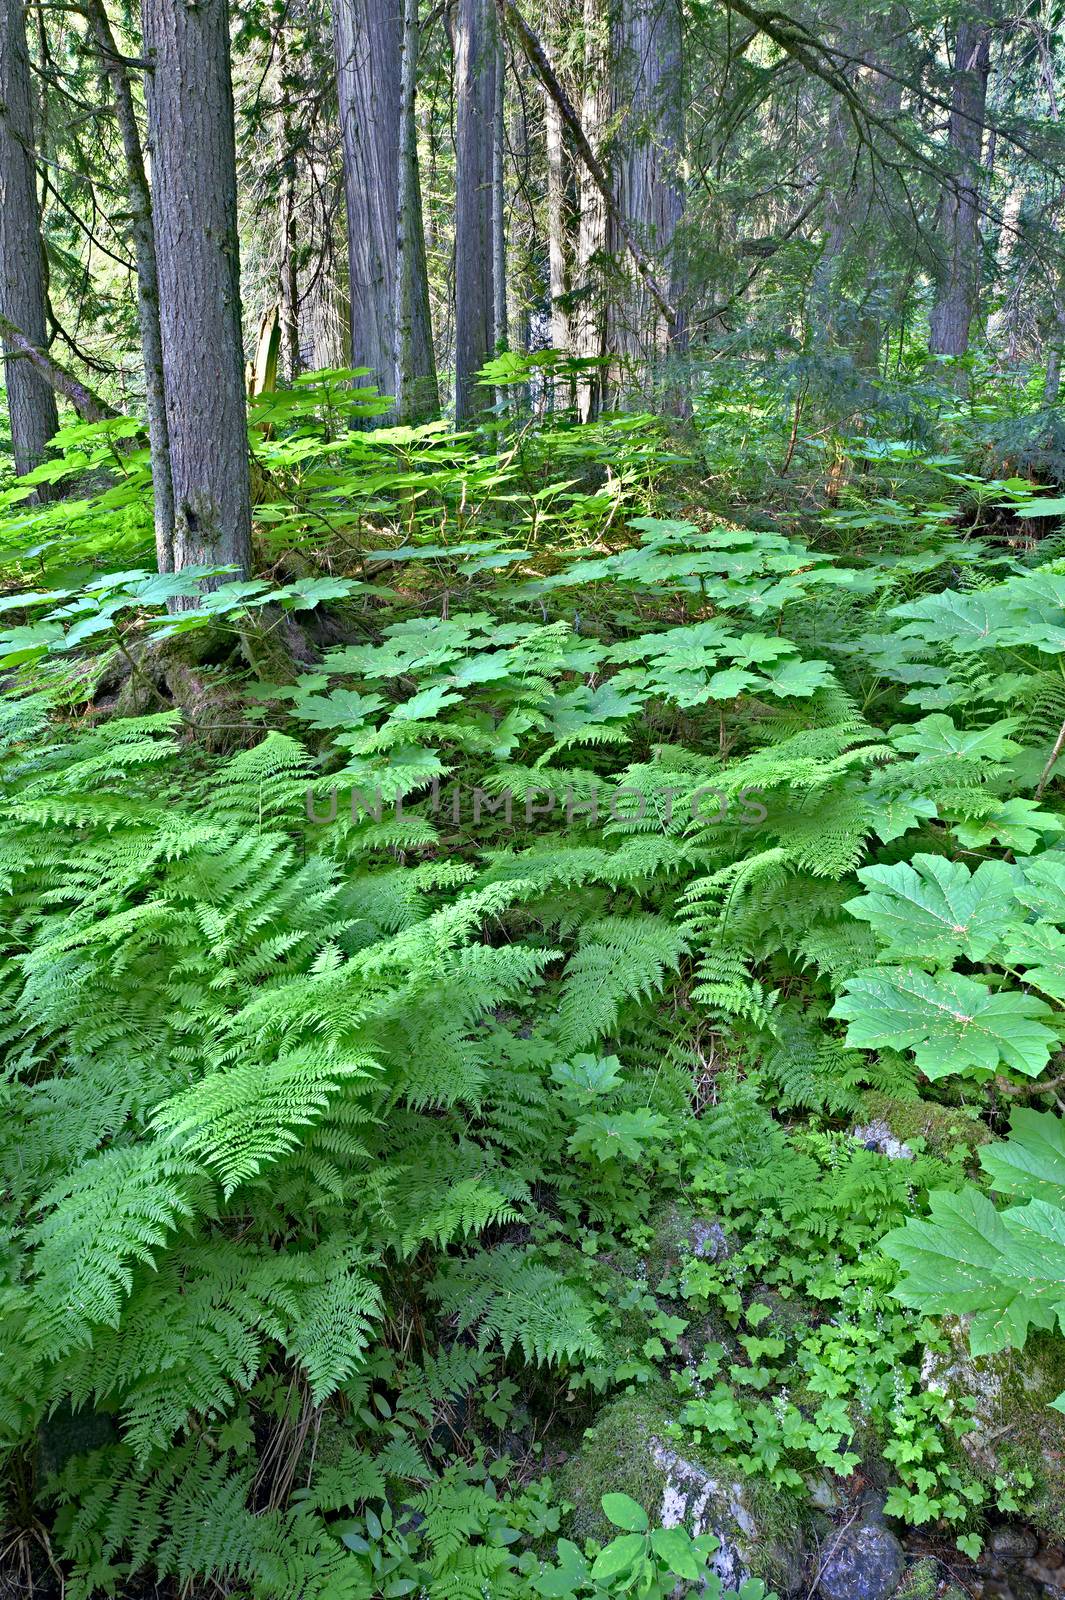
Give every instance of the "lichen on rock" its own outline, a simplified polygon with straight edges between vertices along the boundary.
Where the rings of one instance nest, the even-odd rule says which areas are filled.
[[[1065,1340],[1055,1334],[1033,1331],[1023,1350],[1006,1350],[980,1357],[970,1353],[965,1319],[946,1318],[943,1325],[951,1344],[947,1351],[926,1350],[921,1374],[926,1386],[972,1414],[973,1427],[961,1437],[961,1446],[978,1474],[998,1496],[1003,1488],[1016,1500],[1023,1515],[1039,1532],[1056,1539],[1065,1538],[1065,1417],[1050,1405],[1065,1389]]]
[[[606,1406],[557,1479],[564,1498],[574,1504],[570,1531],[575,1538],[608,1539],[612,1534],[599,1505],[603,1493],[624,1492],[643,1505],[652,1521],[664,1526],[684,1526],[693,1534],[712,1533],[721,1541],[714,1565],[726,1588],[737,1586],[751,1576],[763,1578],[769,1586],[786,1594],[797,1589],[804,1566],[804,1506],[796,1495],[747,1479],[721,1459],[709,1460],[671,1435],[676,1397],[662,1384],[624,1395]]]

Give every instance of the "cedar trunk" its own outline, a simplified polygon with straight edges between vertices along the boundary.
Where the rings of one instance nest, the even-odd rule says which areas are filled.
[[[581,358],[602,360],[607,351],[609,254],[611,238],[610,215],[607,200],[586,164],[580,171],[576,289],[579,299],[575,320],[574,353]],[[605,0],[583,0],[584,52],[581,121],[588,143],[611,184],[612,176],[605,146],[605,137],[612,108],[610,30]],[[583,423],[594,420],[601,408],[605,387],[603,366],[588,368],[577,380],[578,416]]]
[[[435,382],[414,129],[414,69],[417,46],[417,8],[401,0],[335,0],[334,29],[347,221],[352,363],[367,368],[379,392],[397,398],[395,415],[418,416],[435,410]],[[405,368],[397,371],[397,353]]]
[[[494,352],[496,309],[494,282],[494,155],[499,58],[498,29],[494,0],[458,0],[455,35],[456,124],[455,421],[461,425],[492,403],[492,391],[477,383],[477,373]]]
[[[981,251],[979,224],[979,181],[990,62],[990,29],[985,25],[962,20],[957,26],[949,138],[955,165],[954,176],[944,192],[938,217],[935,272],[935,296],[930,325],[930,349],[935,353],[960,356],[968,350],[970,328],[979,298]]]
[[[151,200],[139,130],[127,69],[121,58],[102,0],[86,0],[85,13],[98,50],[101,68],[111,84],[125,160],[131,234],[136,262],[139,327],[144,368],[153,491],[157,564],[160,572],[173,571],[174,508],[166,411],[158,277]]]
[[[619,19],[618,88],[624,119],[619,133],[618,202],[630,228],[659,266],[674,305],[683,297],[683,276],[677,248],[677,231],[685,202],[681,184],[684,132],[681,14],[678,0],[622,0]],[[641,278],[632,275],[624,307],[618,313],[618,347],[634,359],[645,374],[670,347],[676,352],[685,349],[688,340],[682,315],[670,330]]]
[[[31,81],[22,0],[0,0],[0,314],[16,326],[35,349],[44,350],[47,345],[46,280],[35,164]],[[5,343],[4,375],[16,472],[23,475],[43,461],[48,443],[59,428],[54,390],[30,360]],[[51,498],[54,491],[42,484],[37,492],[39,499]]]
[[[144,46],[152,65],[148,90],[148,125],[154,189],[154,230],[158,267],[166,406],[174,498],[174,566],[232,564],[245,573],[250,565],[251,523],[247,426],[240,309],[233,101],[230,68],[229,18],[226,0],[143,0]]]
[[[569,353],[571,340],[570,317],[566,297],[570,294],[571,281],[570,268],[571,252],[569,207],[567,203],[565,154],[562,117],[556,102],[545,93],[545,121],[547,172],[549,285],[551,302],[551,343],[554,348]]]

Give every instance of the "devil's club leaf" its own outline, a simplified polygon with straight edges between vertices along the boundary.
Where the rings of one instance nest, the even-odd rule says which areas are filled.
[[[1065,1309],[1065,1213],[1040,1201],[999,1213],[988,1198],[973,1187],[956,1194],[942,1191],[931,1196],[929,1221],[912,1220],[886,1236],[882,1246],[904,1269],[896,1294],[906,1304],[930,1313],[971,1314],[970,1343],[975,1355],[1023,1344],[1030,1327],[1050,1328]]]
[[[866,971],[848,981],[831,1014],[848,1020],[847,1044],[851,1047],[913,1049],[918,1067],[931,1079],[975,1069],[993,1070],[1002,1062],[1028,1076],[1036,1076],[1045,1065],[1058,1036],[1042,1022],[1053,1014],[1037,997],[1010,991],[994,993],[983,983],[952,972],[934,976],[915,968],[885,968]]]
[[[1019,917],[1011,888],[1018,873],[1004,862],[986,862],[972,874],[963,864],[938,856],[918,854],[911,863],[869,867],[857,873],[869,892],[846,905],[853,915],[871,923],[888,955],[947,963],[959,954],[978,961],[984,959],[998,942],[1005,928]]]
[[[1058,1207],[1065,1207],[1065,1123],[1059,1116],[1020,1108],[1013,1114],[1009,1140],[982,1148],[980,1152],[981,1164],[990,1176],[994,1191],[1016,1200],[1038,1199]]]

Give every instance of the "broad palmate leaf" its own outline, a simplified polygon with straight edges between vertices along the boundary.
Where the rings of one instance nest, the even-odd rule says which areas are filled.
[[[1049,1008],[1036,997],[1013,991],[994,992],[984,983],[950,971],[934,976],[916,968],[884,968],[866,970],[847,982],[831,1013],[850,1022],[845,1042],[849,1047],[913,1049],[918,1067],[931,1079],[976,1069],[995,1070],[1001,1062],[1033,1078],[1042,1070],[1058,1037],[1044,1022],[1053,1016]]]
[[[847,903],[847,909],[855,916],[872,924],[888,956],[947,964],[960,954],[974,961],[984,960],[1002,937],[1006,928],[1019,920],[1013,889],[1018,870],[1001,861],[984,862],[972,874],[964,864],[939,856],[918,853],[911,862],[865,868],[857,874],[869,892]]]

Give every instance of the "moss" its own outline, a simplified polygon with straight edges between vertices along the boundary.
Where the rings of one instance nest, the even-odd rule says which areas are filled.
[[[560,1495],[574,1506],[568,1531],[576,1540],[608,1540],[614,1533],[601,1510],[601,1497],[608,1493],[625,1493],[645,1507],[653,1523],[681,1519],[691,1522],[698,1516],[704,1531],[714,1531],[722,1542],[722,1556],[775,1587],[790,1589],[802,1564],[800,1527],[804,1513],[798,1497],[755,1480],[745,1480],[718,1457],[701,1455],[696,1449],[671,1438],[668,1430],[676,1412],[676,1397],[665,1385],[657,1384],[625,1395],[605,1407],[555,1479]]]
[[[975,1115],[962,1108],[924,1100],[901,1100],[878,1092],[866,1092],[861,1098],[860,1122],[884,1121],[895,1137],[907,1145],[921,1139],[928,1153],[942,1157],[961,1144],[973,1152],[991,1138],[987,1128]]]
[[[1034,1332],[1022,1351],[1004,1351],[976,1358],[969,1353],[965,1329],[959,1320],[946,1324],[953,1348],[949,1354],[929,1357],[925,1370],[927,1383],[961,1405],[973,1408],[974,1428],[960,1441],[965,1454],[994,1497],[996,1479],[1002,1480],[1015,1498],[1025,1519],[1040,1533],[1058,1542],[1065,1538],[1065,1417],[1050,1405],[1065,1389],[1065,1340],[1053,1333]]]
[[[941,1581],[940,1572],[940,1563],[932,1557],[926,1557],[919,1560],[906,1571],[892,1600],[932,1600],[938,1593]]]
[[[652,1241],[643,1256],[642,1263],[649,1286],[653,1288],[665,1278],[676,1277],[686,1262],[699,1255],[712,1259],[725,1252],[725,1239],[720,1225],[677,1204],[672,1204],[652,1215],[649,1221]]]

